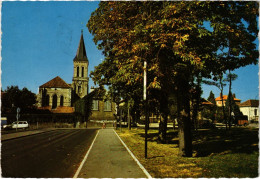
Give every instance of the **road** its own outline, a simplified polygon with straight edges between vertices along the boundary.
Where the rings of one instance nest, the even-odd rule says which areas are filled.
[[[79,166],[94,138],[96,134],[97,130],[95,129],[60,129],[35,135],[4,141],[2,141],[1,155],[1,159],[2,177],[23,178],[72,178]]]

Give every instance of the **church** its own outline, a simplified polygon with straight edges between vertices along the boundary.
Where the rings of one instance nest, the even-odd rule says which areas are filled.
[[[89,94],[88,88],[88,84],[89,80],[88,75],[88,67],[89,63],[86,52],[83,35],[83,33],[81,30],[81,35],[78,47],[75,58],[73,60],[73,76],[71,84],[65,82],[62,78],[58,76],[43,84],[39,87],[39,91],[37,95],[37,100],[38,102],[37,107],[40,109],[50,110],[53,113],[73,113],[75,110],[73,106],[74,102],[84,97]],[[100,100],[93,100],[92,119],[96,119],[100,120],[105,117],[110,119],[114,118],[116,108],[115,104],[108,101],[105,102]]]

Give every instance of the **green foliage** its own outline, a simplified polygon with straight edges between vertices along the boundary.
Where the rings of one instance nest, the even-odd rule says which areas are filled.
[[[21,90],[17,87],[19,86],[8,86],[6,90],[5,89],[2,98],[1,96],[2,101],[1,112],[4,113],[16,113],[16,108],[19,107],[21,108],[21,113],[25,113],[29,112],[35,108],[34,106],[36,103],[36,95],[30,91],[26,88],[24,88]]]
[[[215,105],[216,105],[215,96],[213,92],[211,90],[209,96],[207,100]]]
[[[240,116],[244,114],[240,111],[240,110],[238,105],[235,103],[234,98],[232,94],[232,93],[228,95],[228,98],[225,104],[225,111],[228,115],[229,107],[231,108],[231,112],[235,113],[234,114],[234,116]]]
[[[140,106],[142,97],[144,61],[148,64],[147,69],[149,97],[154,102],[159,105],[159,109],[163,116],[167,116],[173,110],[169,110],[169,96],[175,95],[178,108],[179,124],[184,123],[178,127],[185,129],[185,133],[188,134],[190,130],[189,121],[191,95],[190,94],[193,88],[194,76],[202,75],[199,78],[207,78],[216,77],[212,80],[220,79],[223,80],[223,73],[227,70],[231,70],[254,63],[257,64],[258,52],[254,42],[257,37],[258,31],[257,27],[258,3],[254,2],[213,2],[209,1],[203,2],[169,1],[121,2],[110,1],[112,2],[100,2],[99,7],[92,14],[87,24],[89,31],[94,37],[94,41],[105,56],[105,59],[91,74],[95,83],[102,85],[111,85],[111,91],[113,98],[133,99]],[[207,21],[211,27],[211,29],[204,25]],[[217,86],[223,89],[223,82]],[[157,94],[153,93],[153,89],[157,89]]]

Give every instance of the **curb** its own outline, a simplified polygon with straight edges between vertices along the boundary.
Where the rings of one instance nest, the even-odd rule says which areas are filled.
[[[116,132],[114,129],[113,130],[117,136],[120,140],[123,145],[127,150],[132,157],[144,173],[148,178],[153,178],[143,166],[134,155],[127,146]]]
[[[91,145],[88,150],[86,154],[79,167],[73,177],[74,178],[78,178],[78,176],[82,168],[86,161],[86,159],[87,159],[90,152],[97,137],[99,133],[99,129],[96,135],[91,144]]]

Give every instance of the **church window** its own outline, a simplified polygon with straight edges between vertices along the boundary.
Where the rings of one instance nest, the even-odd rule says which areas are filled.
[[[53,95],[52,105],[52,109],[55,109],[57,106],[57,95],[55,95],[57,94]]]
[[[60,106],[63,106],[64,101],[64,97],[62,95],[60,98]]]
[[[81,70],[82,74],[82,77],[84,77],[84,67],[82,67],[82,72]]]
[[[93,110],[98,110],[99,106],[97,105],[99,105],[98,100],[93,100],[92,109]]]
[[[77,77],[79,77],[79,67],[77,67]]]
[[[110,101],[106,101],[104,104],[104,111],[111,111],[111,102]]]

